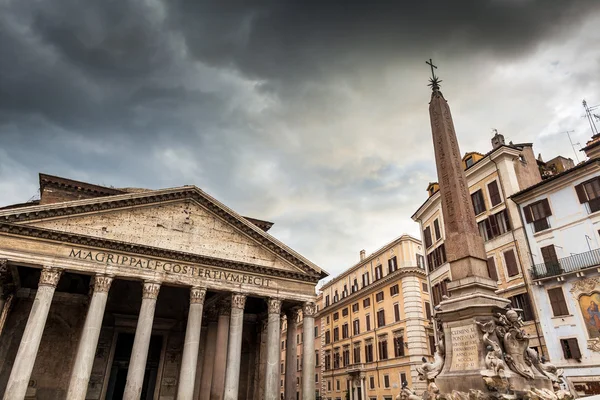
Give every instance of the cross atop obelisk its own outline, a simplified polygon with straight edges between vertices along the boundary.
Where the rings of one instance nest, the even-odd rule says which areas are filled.
[[[435,69],[437,69],[437,66],[433,64],[433,62],[431,58],[430,57],[429,61],[426,61],[426,65],[427,63],[431,68],[431,73],[432,75],[430,79],[430,83],[427,85],[431,87],[433,91],[439,91],[440,87],[439,83],[443,82],[435,75]]]

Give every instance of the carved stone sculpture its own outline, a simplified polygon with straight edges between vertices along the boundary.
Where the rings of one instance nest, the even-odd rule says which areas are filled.
[[[440,348],[439,342],[436,346],[436,351],[434,355],[434,361],[429,363],[425,357],[422,358],[423,364],[419,367],[416,368],[419,375],[420,379],[428,382],[432,382],[436,376],[440,373],[444,365],[444,354]]]
[[[503,345],[505,353],[504,360],[511,370],[528,379],[534,379],[535,375],[530,365],[531,363],[526,355],[529,342],[529,338],[521,328],[523,323],[517,311],[511,308],[509,308],[504,315],[499,313],[497,315],[497,320],[496,335],[501,341]]]
[[[402,384],[402,387],[400,393],[396,398],[396,400],[422,400],[422,397],[417,395],[416,392],[408,387],[408,384],[405,380]]]
[[[501,376],[505,375],[507,369],[508,369],[504,360],[502,348],[496,340],[493,340],[496,330],[495,321],[491,320],[485,323],[477,321],[476,322],[483,334],[483,340],[487,345],[487,352],[485,360],[487,370],[493,374],[486,374],[486,376]]]

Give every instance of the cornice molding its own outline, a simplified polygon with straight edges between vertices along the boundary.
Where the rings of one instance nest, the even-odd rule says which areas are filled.
[[[384,286],[394,279],[401,279],[405,276],[412,276],[416,275],[425,278],[426,274],[425,270],[415,267],[404,267],[397,270],[383,278],[370,284],[366,288],[362,288],[335,303],[330,304],[328,307],[324,307],[317,312],[315,319],[327,313],[336,311],[340,308],[344,307],[366,295],[370,294]]]
[[[31,221],[90,213],[156,204],[176,200],[192,200],[227,222],[265,247],[288,262],[297,267],[312,277],[318,278],[317,281],[327,275],[324,271],[318,271],[287,249],[282,244],[276,243],[276,239],[267,237],[265,233],[249,221],[242,221],[243,217],[238,217],[195,187],[186,187],[175,190],[147,192],[134,196],[129,195],[104,197],[84,202],[78,201],[59,204],[57,207],[39,206],[18,209],[0,216],[0,222],[17,224]]]
[[[133,253],[147,256],[181,261],[195,264],[199,264],[232,270],[255,273],[315,283],[321,278],[315,274],[309,275],[288,271],[273,269],[258,265],[206,256],[172,250],[88,236],[52,230],[25,225],[18,225],[0,222],[0,234],[6,234],[71,244],[81,246],[106,249],[127,253]]]

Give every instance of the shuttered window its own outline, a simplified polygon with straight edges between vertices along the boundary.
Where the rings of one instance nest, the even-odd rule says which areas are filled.
[[[426,317],[429,321],[432,317],[431,307],[429,302],[424,302],[424,305]]]
[[[395,336],[393,341],[394,345],[394,353],[395,357],[402,357],[405,355],[404,346],[404,339],[402,335],[398,335],[400,336]]]
[[[554,316],[562,316],[569,315],[568,307],[565,300],[563,291],[561,287],[556,288],[548,289],[548,294]]]
[[[495,281],[498,281],[497,269],[495,263],[494,257],[491,257],[487,259],[487,263],[488,273],[491,279]]]
[[[378,327],[382,327],[385,326],[385,314],[384,310],[381,310],[377,312],[377,315]]]
[[[483,195],[481,190],[479,190],[472,194],[471,195],[472,201],[474,209],[475,215],[477,215],[482,213],[487,210],[486,209]]]
[[[518,264],[517,263],[514,251],[515,250],[511,249],[509,250],[504,252],[504,257],[506,265],[507,272],[509,277],[511,277],[519,274]]]
[[[427,227],[424,231],[424,236],[425,244],[426,248],[427,248],[431,247],[432,243],[431,231],[430,227]]]
[[[563,350],[564,358],[567,359],[577,359],[577,360],[581,359],[581,354],[577,339],[575,338],[571,338],[567,339],[561,339],[561,346]]]
[[[502,201],[499,191],[497,181],[494,181],[488,184],[488,191],[490,196],[490,200],[492,207],[497,205],[501,203]]]
[[[545,266],[547,272],[556,275],[562,274],[561,268],[559,263],[554,245],[551,245],[540,248]]]
[[[589,203],[590,212],[595,212],[600,210],[600,178],[594,178],[575,187],[580,203]]]
[[[397,303],[395,304],[394,305],[394,310],[395,322],[401,321],[400,320],[400,313],[399,304]]]
[[[434,222],[434,229],[436,240],[439,240],[441,237],[441,233],[439,224],[439,220],[437,218]]]
[[[524,211],[526,222],[534,224],[534,231],[537,232],[550,228],[547,218],[552,215],[552,212],[549,204],[548,199],[544,199],[524,207]]]

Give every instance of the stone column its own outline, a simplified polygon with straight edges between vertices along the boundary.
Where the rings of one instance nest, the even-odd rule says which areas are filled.
[[[199,349],[203,307],[204,300],[206,292],[206,288],[198,287],[192,287],[190,291],[190,305],[182,358],[177,397],[178,400],[192,400],[194,392],[194,387],[196,372]]]
[[[37,291],[13,366],[8,381],[3,399],[6,400],[20,400],[24,399],[34,365],[54,293],[62,272],[60,269],[51,267],[43,267],[40,278]]]
[[[137,324],[127,376],[123,400],[138,400],[140,399],[151,336],[154,316],[158,294],[160,289],[160,284],[156,282],[146,281],[143,285],[143,297]]]
[[[85,400],[94,359],[109,291],[113,278],[105,275],[96,275],[94,279],[93,294],[90,303],[78,346],[77,352],[70,379],[67,396],[67,400]]]
[[[354,377],[351,381],[352,393],[352,399],[354,400],[358,400],[357,389],[357,388],[355,384]]]
[[[304,337],[303,344],[303,357],[302,380],[302,400],[314,400],[315,394],[315,381],[314,377],[315,373],[314,324],[314,316],[316,313],[316,306],[314,302],[306,302],[303,307],[303,333]]]
[[[212,381],[210,391],[210,400],[223,400],[225,382],[225,375],[227,363],[227,354],[229,335],[230,320],[231,306],[229,301],[219,303],[216,342],[216,352],[214,358],[214,362],[212,374]]]
[[[361,381],[361,388],[362,400],[367,400],[366,393],[366,377],[364,373],[361,373],[360,377]]]
[[[265,400],[279,400],[279,381],[280,373],[279,369],[280,355],[280,347],[279,347],[281,336],[280,334],[281,330],[281,300],[273,298],[268,300],[267,357],[265,379]]]
[[[242,337],[243,329],[244,310],[246,295],[237,293],[232,293],[232,303],[230,323],[226,373],[225,380],[224,400],[238,400],[239,381],[241,354]]]
[[[297,372],[296,367],[297,349],[296,336],[297,328],[298,308],[293,308],[286,311],[287,323],[286,343],[285,386],[285,400],[296,400],[296,374]]]
[[[209,321],[206,336],[206,346],[204,355],[203,366],[200,388],[200,395],[199,399],[210,399],[211,391],[211,386],[213,378],[213,370],[215,361],[217,344],[216,346],[217,338],[217,321]]]
[[[0,259],[0,317],[1,317],[4,307],[6,299],[7,294],[4,287],[6,283],[8,271],[8,264],[6,259]]]

